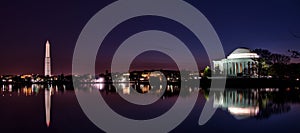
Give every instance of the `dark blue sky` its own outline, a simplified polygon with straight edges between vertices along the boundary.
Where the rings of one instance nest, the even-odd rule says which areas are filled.
[[[0,74],[12,74],[43,73],[43,68],[44,46],[46,40],[49,39],[51,44],[53,71],[54,74],[66,73],[67,74],[71,73],[72,56],[76,41],[82,29],[91,17],[101,9],[114,1],[108,0],[87,1],[81,0],[64,1],[54,0],[29,0],[25,1],[2,1],[0,5],[0,51],[1,62],[0,65]],[[226,55],[238,47],[264,48],[277,53],[287,54],[288,49],[300,50],[300,38],[296,38],[291,34],[298,34],[300,37],[300,1],[298,0],[239,0],[189,0],[186,1],[198,8],[208,19],[214,27],[218,34],[222,42]],[[118,26],[107,38],[103,46],[103,51],[99,51],[96,69],[99,72],[109,69],[110,61],[114,51],[120,43],[129,36],[139,31],[146,29],[152,29],[163,30],[171,33],[182,39],[192,51],[201,69],[208,64],[207,55],[198,40],[186,29],[179,24],[168,19],[148,16],[148,17],[135,18],[127,21]],[[154,67],[176,68],[172,62],[167,56],[157,53],[145,53],[136,59],[131,68],[141,69],[148,68],[150,63]]]

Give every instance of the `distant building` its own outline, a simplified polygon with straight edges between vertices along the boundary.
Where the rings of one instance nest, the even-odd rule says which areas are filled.
[[[44,67],[45,71],[44,69],[44,75],[47,76],[51,76],[51,64],[50,49],[50,44],[48,40],[47,39],[45,50],[45,62]]]
[[[142,71],[134,71],[130,72],[130,77],[129,75],[130,81],[135,81],[142,82],[146,81],[147,82],[149,81],[150,77],[159,79],[159,81],[161,81],[165,80],[164,77],[166,78],[167,82],[176,82],[180,81],[180,72],[175,70],[146,70]],[[162,73],[159,73],[160,72]]]
[[[245,76],[252,77],[257,77],[258,67],[258,63],[257,59],[259,58],[258,54],[254,53],[252,53],[250,49],[246,48],[239,48],[235,50],[225,59],[217,60],[213,61],[213,69],[216,75],[217,74],[224,75],[226,72],[228,77],[241,77]]]

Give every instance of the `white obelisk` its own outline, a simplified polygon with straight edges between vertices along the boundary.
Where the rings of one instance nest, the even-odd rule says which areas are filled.
[[[45,69],[44,72],[45,72],[44,75],[47,76],[51,76],[51,64],[50,49],[50,44],[48,40],[47,39],[46,45],[45,58],[45,62],[44,66],[45,64],[44,69]]]

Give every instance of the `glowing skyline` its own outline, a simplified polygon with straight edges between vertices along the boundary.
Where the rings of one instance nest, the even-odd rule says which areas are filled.
[[[39,74],[44,75],[44,54],[45,40],[50,39],[52,45],[51,48],[52,67],[51,74],[55,75],[62,74],[71,74],[74,48],[80,32],[93,15],[106,6],[114,1],[109,0],[88,2],[81,0],[69,2],[64,2],[56,0],[46,1],[28,0],[30,1],[2,1],[0,10],[1,18],[0,25],[2,25],[0,35],[4,36],[0,40],[0,57],[2,58],[0,68],[0,75],[4,75]],[[235,0],[223,1],[213,1],[185,0],[189,3],[194,6],[202,12],[212,24],[218,34],[227,55],[239,47],[246,47],[252,49],[260,48],[268,50],[275,53],[290,55],[288,49],[300,51],[300,1],[295,0],[279,1],[275,0],[271,2],[258,0],[244,1]],[[177,36],[189,47],[193,53],[200,68],[203,69],[209,64],[205,50],[200,42],[183,26],[173,21],[167,19],[154,16],[146,16],[131,19],[121,24],[112,31],[103,44],[103,51],[98,51],[99,55],[96,61],[96,73],[102,73],[109,69],[112,56],[117,48],[125,39],[134,34],[143,30],[162,30]],[[138,59],[135,66],[141,70],[149,66],[159,67],[174,68],[174,64],[168,57],[158,54],[148,53]],[[300,60],[293,59],[292,62],[300,62]]]

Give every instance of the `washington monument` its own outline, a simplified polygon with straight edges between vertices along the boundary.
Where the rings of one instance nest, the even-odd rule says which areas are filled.
[[[47,76],[51,76],[51,64],[50,49],[50,44],[48,40],[47,39],[46,46],[45,56],[44,73],[45,71],[44,75]]]
[[[51,104],[51,98],[52,88],[49,84],[48,87],[49,90],[45,90],[45,103],[46,119],[46,124],[48,128],[50,125]],[[50,44],[48,40],[47,39],[45,53],[45,57],[44,72],[45,72],[44,75],[47,76],[51,76],[51,65],[50,48]]]

